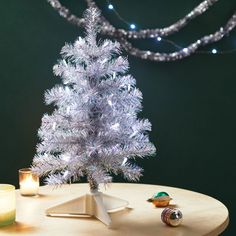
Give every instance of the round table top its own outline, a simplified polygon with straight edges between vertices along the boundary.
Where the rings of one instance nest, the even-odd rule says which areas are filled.
[[[95,218],[69,218],[49,217],[45,215],[45,210],[53,206],[78,197],[89,192],[88,184],[77,184],[67,185],[57,188],[46,186],[40,187],[39,195],[35,197],[22,197],[17,189],[16,193],[17,197],[16,222],[12,225],[0,228],[0,235],[7,235],[16,236],[25,235],[23,236],[32,235],[45,236],[49,235],[64,236],[66,235],[71,236],[75,235],[84,236],[89,236],[93,235],[100,236],[152,236],[156,235],[165,236],[182,236],[219,235],[227,227],[228,221],[228,210],[222,203],[215,199],[206,195],[184,189],[155,185],[133,184],[113,183],[106,189],[101,188],[101,192],[127,200],[130,204],[130,208],[110,214],[112,219],[112,226],[108,227]],[[146,200],[151,197],[154,193],[162,191],[167,192],[173,199],[170,204],[180,209],[183,214],[183,221],[181,225],[177,227],[170,227],[161,222],[161,213],[164,208],[157,208]]]

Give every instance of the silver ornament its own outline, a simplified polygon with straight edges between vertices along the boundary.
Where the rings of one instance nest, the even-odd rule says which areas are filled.
[[[175,226],[173,227],[180,225],[182,223],[183,219],[183,215],[181,211],[179,209],[175,208],[165,208],[162,213],[161,216],[162,221],[166,224],[170,226]]]

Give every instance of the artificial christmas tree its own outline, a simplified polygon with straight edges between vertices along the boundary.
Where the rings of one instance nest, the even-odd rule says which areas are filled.
[[[108,184],[112,179],[109,173],[121,174],[129,180],[134,181],[139,179],[142,169],[134,164],[133,160],[137,157],[143,157],[147,155],[152,155],[156,152],[154,145],[150,143],[147,132],[151,130],[151,123],[147,120],[138,119],[137,114],[141,109],[142,94],[135,86],[136,81],[132,76],[125,74],[128,69],[128,62],[126,58],[120,56],[120,46],[118,42],[113,42],[109,40],[97,41],[97,34],[99,30],[99,12],[95,9],[91,8],[86,11],[85,22],[86,34],[85,38],[79,37],[74,44],[67,44],[61,49],[62,59],[53,67],[55,75],[62,77],[63,84],[57,85],[50,90],[46,91],[45,100],[47,104],[53,104],[57,107],[51,115],[45,114],[42,119],[42,124],[38,132],[41,142],[37,147],[37,153],[34,158],[32,170],[40,176],[48,175],[45,181],[49,184],[58,185],[79,180],[81,176],[86,176],[89,183],[94,202],[102,202],[98,188],[100,183]],[[82,201],[89,202],[85,196]]]

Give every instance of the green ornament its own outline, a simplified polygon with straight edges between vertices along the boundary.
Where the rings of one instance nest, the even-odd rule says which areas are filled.
[[[159,192],[153,195],[153,199],[161,197],[165,197],[169,196],[169,194],[165,192]]]
[[[156,193],[152,196],[153,197],[147,200],[148,202],[152,202],[156,207],[165,207],[169,205],[169,202],[173,199],[171,198],[170,198],[169,194],[165,192],[160,192]]]

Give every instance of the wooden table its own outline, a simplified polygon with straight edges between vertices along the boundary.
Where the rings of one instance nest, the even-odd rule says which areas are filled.
[[[101,222],[93,218],[59,218],[49,217],[45,215],[45,210],[50,207],[71,199],[75,198],[89,191],[87,184],[73,184],[54,189],[48,186],[40,187],[40,195],[36,197],[22,197],[17,189],[17,212],[16,223],[12,225],[0,228],[0,235],[23,236],[31,235],[46,236],[93,236],[162,236],[184,236],[219,235],[227,226],[229,220],[227,208],[219,201],[211,197],[191,191],[178,188],[154,185],[132,184],[127,184],[113,183],[107,190],[101,189],[104,193],[128,200],[132,209],[128,209],[111,214],[113,224],[109,229]],[[182,211],[184,218],[183,223],[178,227],[170,227],[162,223],[160,218],[163,208],[155,208],[152,203],[145,201],[149,198],[156,192],[166,191],[174,199],[171,203],[177,207]]]

